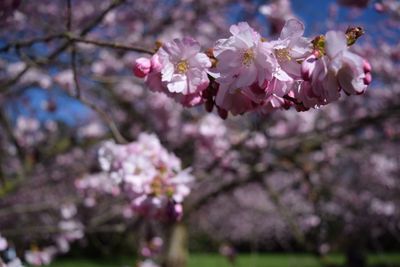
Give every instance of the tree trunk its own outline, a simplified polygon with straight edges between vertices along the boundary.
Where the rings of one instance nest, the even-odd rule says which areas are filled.
[[[187,265],[188,252],[187,243],[187,230],[184,224],[180,223],[172,225],[170,234],[168,242],[168,246],[166,249],[166,253],[163,265],[163,267],[186,267]]]
[[[351,247],[347,249],[346,254],[346,266],[349,267],[365,267],[368,265],[367,264],[366,256],[363,250],[358,247]]]

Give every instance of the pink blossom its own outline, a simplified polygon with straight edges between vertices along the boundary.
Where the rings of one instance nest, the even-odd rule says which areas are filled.
[[[300,21],[296,19],[289,19],[285,24],[281,32],[279,39],[268,43],[271,45],[274,52],[275,57],[278,62],[280,67],[275,72],[275,77],[283,81],[290,81],[289,75],[292,78],[299,78],[300,71],[301,65],[297,61],[300,59],[304,59],[312,50],[311,41],[303,36],[304,32],[304,24]]]
[[[213,75],[218,83],[223,84],[229,84],[230,91],[234,91],[238,88],[249,86],[257,82],[260,86],[267,80],[272,79],[272,74],[275,67],[275,63],[271,57],[271,49],[263,43],[260,35],[245,22],[242,22],[238,24],[231,26],[230,31],[232,36],[227,39],[221,39],[217,41],[214,50],[214,55],[218,61],[216,68]]]
[[[6,239],[0,235],[0,251],[3,251],[8,247],[8,243]]]
[[[317,53],[314,53],[310,55],[302,62],[301,69],[301,74],[302,78],[306,81],[308,81],[312,78],[311,77],[316,65],[315,63],[318,59],[318,56],[315,54]]]
[[[371,73],[371,65],[361,57],[349,51],[345,34],[341,32],[330,31],[326,34],[325,41],[325,46],[326,56],[318,57],[318,53],[314,53],[308,56],[303,62],[301,68],[301,74],[305,81],[299,81],[293,89],[294,96],[300,101],[305,108],[316,107],[330,103],[339,99],[341,88],[347,94],[359,94],[364,92],[367,86],[372,80]]]
[[[161,74],[161,80],[165,83],[170,93],[180,93],[184,95],[193,94],[203,90],[208,86],[209,82],[207,71],[211,66],[211,62],[205,53],[200,53],[200,46],[197,41],[188,37],[181,39],[175,39],[171,42],[167,42],[161,47],[157,53],[159,57],[159,60],[162,65]]]
[[[173,215],[182,211],[176,210],[176,205],[180,206],[184,199],[190,192],[188,185],[193,179],[189,169],[182,169],[180,160],[173,154],[168,152],[161,144],[159,140],[155,135],[145,134],[144,133],[139,135],[138,141],[123,145],[118,145],[110,141],[103,144],[99,151],[99,160],[102,170],[108,173],[110,179],[121,186],[122,190],[132,199],[132,205],[135,210],[143,215],[151,217],[158,217],[170,219],[176,219],[180,217]],[[174,207],[171,211],[171,203]]]
[[[159,55],[158,54],[154,54],[150,60],[151,64],[151,69],[147,76],[145,77],[145,81],[150,90],[154,91],[155,92],[163,92],[168,93],[168,90],[164,83],[162,82],[161,73],[162,66],[159,59]]]
[[[133,69],[134,74],[138,77],[141,78],[145,77],[150,71],[152,65],[150,60],[142,57],[143,58],[138,58],[135,62]]]
[[[202,95],[203,86],[198,87],[198,90],[193,93],[184,94],[182,93],[172,93],[168,88],[166,82],[162,82],[162,63],[161,65],[159,54],[154,54],[150,60],[151,64],[151,70],[145,78],[145,81],[150,90],[157,92],[161,92],[167,95],[184,106],[188,107],[192,107],[202,103],[203,102]],[[204,85],[206,88],[208,85],[208,76],[207,79],[207,85],[205,82]]]
[[[306,81],[299,81],[293,89],[294,94],[297,99],[307,108],[313,108],[328,104],[329,103],[338,100],[340,96],[339,87],[336,74],[332,71],[329,70],[329,65],[330,61],[327,57],[323,57],[313,62],[313,55],[305,60],[305,68],[303,65],[303,70],[311,71],[307,75],[309,76],[311,72],[310,82]]]
[[[215,102],[218,107],[230,112],[234,115],[243,114],[249,111],[254,109],[254,105],[250,98],[245,95],[244,90],[239,90],[241,89],[234,90],[234,86],[230,84],[221,84],[218,91]]]
[[[218,61],[214,76],[220,84],[215,102],[218,107],[228,111],[234,115],[241,114],[251,110],[258,110],[265,113],[281,107],[285,102],[283,98],[291,89],[293,85],[294,79],[299,79],[301,75],[300,70],[301,66],[297,61],[312,51],[310,41],[302,36],[304,32],[304,25],[299,21],[295,19],[290,19],[285,25],[278,40],[269,42],[262,41],[260,35],[253,30],[247,23],[242,23],[231,27],[231,33],[234,35],[228,39],[219,40],[214,50],[214,53]]]
[[[329,31],[326,35],[326,52],[328,57],[332,60],[329,67],[329,71],[332,71],[337,77],[340,88],[344,90],[348,94],[359,94],[364,92],[367,86],[364,80],[366,76],[365,66],[363,58],[349,51],[347,46],[347,42],[346,35],[342,32]],[[370,69],[370,66],[367,66],[366,70]]]

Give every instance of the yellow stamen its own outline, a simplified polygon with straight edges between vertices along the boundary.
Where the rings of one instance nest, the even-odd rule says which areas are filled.
[[[163,182],[161,178],[162,177],[155,177],[150,185],[151,189],[153,195],[158,196],[162,195],[163,191]]]
[[[275,49],[275,54],[278,59],[278,60],[283,61],[290,61],[291,59],[289,49],[285,48],[280,48],[282,49]]]
[[[186,60],[182,60],[178,62],[176,66],[176,71],[181,74],[182,74],[186,73],[189,68],[188,62]]]
[[[254,53],[252,49],[249,49],[247,50],[243,53],[242,61],[244,63],[242,64],[248,67],[249,66],[250,66],[254,59]]]

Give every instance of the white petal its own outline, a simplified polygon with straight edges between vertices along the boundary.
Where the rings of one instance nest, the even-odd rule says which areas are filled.
[[[274,73],[274,75],[278,80],[283,81],[292,81],[293,79],[284,71],[280,68],[278,68]]]
[[[242,87],[249,86],[255,82],[256,80],[258,71],[257,70],[254,64],[249,65],[251,66],[246,67],[242,67],[242,71],[240,72],[239,76],[236,81],[236,87],[240,88]]]
[[[346,36],[343,32],[335,31],[330,31],[326,34],[325,45],[325,49],[327,54],[331,59],[333,58],[339,53],[347,49],[347,43]]]
[[[174,75],[171,81],[167,85],[168,90],[172,93],[181,93],[185,94],[187,90],[188,85],[187,84],[187,79],[185,75],[183,75],[177,74],[179,75]]]
[[[162,72],[162,81],[166,81],[168,82],[172,80],[174,72],[174,65],[172,63],[168,62],[162,69],[161,74]]]
[[[304,33],[304,24],[300,21],[296,19],[291,19],[287,20],[281,32],[280,39],[295,39],[301,37]]]

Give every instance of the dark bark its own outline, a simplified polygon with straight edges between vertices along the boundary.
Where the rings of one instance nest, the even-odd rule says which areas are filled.
[[[367,258],[365,253],[362,248],[358,247],[349,247],[346,252],[346,266],[349,267],[366,267],[367,265]]]

